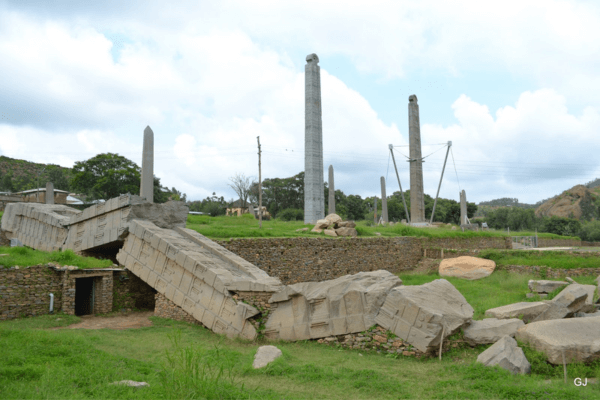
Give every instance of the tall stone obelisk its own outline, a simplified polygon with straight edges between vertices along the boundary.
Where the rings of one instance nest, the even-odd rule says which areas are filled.
[[[329,168],[329,187],[328,208],[328,214],[335,214],[336,210],[335,203],[335,197],[334,176],[334,170],[332,165],[330,165]]]
[[[467,208],[466,193],[463,189],[460,193],[460,224],[463,225],[467,224]]]
[[[410,209],[411,223],[419,223],[426,222],[425,217],[423,178],[421,147],[420,128],[419,109],[416,95],[411,95],[409,98],[408,110],[409,114],[409,127],[410,183]]]
[[[47,204],[55,204],[54,197],[54,186],[52,182],[48,182],[46,183],[45,202]]]
[[[387,204],[386,187],[385,178],[382,176],[380,180],[381,184],[382,205],[382,219],[384,223],[389,223],[388,216]]]
[[[145,198],[149,202],[153,203],[153,193],[154,189],[153,182],[153,157],[154,153],[153,136],[153,132],[149,126],[147,126],[144,131],[143,151],[142,160],[142,166],[140,190],[140,196]]]
[[[306,56],[307,63],[305,66],[305,145],[304,208],[304,224],[314,224],[318,220],[324,218],[324,193],[323,160],[322,119],[320,75],[319,59],[315,53]]]

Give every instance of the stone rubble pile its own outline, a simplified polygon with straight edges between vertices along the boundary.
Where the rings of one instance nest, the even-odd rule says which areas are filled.
[[[356,224],[352,221],[342,221],[342,219],[339,215],[335,214],[329,214],[323,219],[317,221],[314,227],[311,232],[321,233],[322,231],[325,235],[335,237],[340,236],[353,237],[357,237],[358,234],[355,228]]]

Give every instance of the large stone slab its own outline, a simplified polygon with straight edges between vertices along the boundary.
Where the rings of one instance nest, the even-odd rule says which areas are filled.
[[[564,351],[565,363],[584,362],[590,362],[600,358],[600,317],[591,317],[589,318],[574,318],[533,322],[522,327],[517,331],[516,339],[529,344],[538,351],[545,353],[550,363],[558,365],[563,363],[562,355]]]
[[[493,366],[498,365],[502,368],[507,370],[513,373],[528,374],[531,372],[531,365],[526,358],[522,349],[518,347],[516,340],[507,335],[499,340],[478,356],[477,361],[487,366]]]
[[[380,270],[371,272],[362,272],[352,275],[348,275],[332,280],[317,282],[307,282],[290,285],[273,295],[269,301],[274,308],[265,326],[264,336],[269,339],[301,340],[353,333],[364,331],[375,324],[375,318],[389,291],[393,288],[402,284],[401,280],[395,275],[387,271]]]
[[[549,303],[549,307],[545,310],[533,320],[535,322],[547,320],[559,319],[573,316],[573,314],[581,310],[585,307],[589,289],[584,287],[584,285],[575,284],[571,284],[564,289]],[[592,295],[595,288],[593,285],[587,285],[592,287]]]
[[[518,328],[522,327],[525,323],[521,320],[516,318],[510,319],[503,319],[490,318],[479,321],[472,321],[469,326],[463,328],[464,338],[469,344],[473,345],[494,343],[496,342],[506,335],[514,337]]]
[[[519,303],[515,303],[487,310],[485,316],[501,319],[520,318],[522,315],[522,320],[526,323],[534,319],[548,308],[550,304],[543,302],[521,302]]]
[[[43,204],[35,203],[11,203],[6,205],[4,213],[2,217],[1,227],[8,239],[17,239],[25,245],[32,248],[44,251],[55,251],[63,248],[68,234],[69,224],[71,217],[81,214],[81,211],[72,208],[65,205]]]
[[[100,246],[122,242],[124,234],[129,227],[130,221],[134,219],[147,220],[162,228],[171,229],[177,227],[185,227],[189,208],[182,202],[169,202],[162,204],[148,203],[144,198],[134,195],[126,194],[95,205],[86,209],[80,214],[72,218],[69,236],[65,246],[76,251],[90,250]]]
[[[375,322],[392,332],[421,351],[426,352],[439,346],[442,334],[446,337],[453,334],[463,326],[471,322],[474,311],[457,289],[445,279],[438,279],[423,285],[396,287],[390,291],[383,306],[376,317]]]
[[[251,264],[244,261],[196,232],[179,227],[179,232],[172,230],[160,228],[148,221],[132,219],[129,223],[129,233],[125,239],[124,245],[117,255],[117,260],[144,281],[214,332],[252,340],[257,336],[255,327],[247,320],[257,314],[258,310],[244,303],[236,301],[232,296],[233,290],[248,291],[274,292],[280,289],[281,285],[278,279],[270,277]]]
[[[569,285],[569,283],[564,281],[539,280],[538,280],[528,280],[528,286],[531,292],[542,293],[549,293],[559,288]]]
[[[461,256],[461,257],[446,259],[442,260],[439,267],[439,275],[445,277],[454,277],[472,280],[482,279],[490,275],[494,270],[496,266],[494,261],[476,257],[466,256]]]

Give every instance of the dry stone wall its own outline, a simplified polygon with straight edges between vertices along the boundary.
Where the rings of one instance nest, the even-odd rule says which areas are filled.
[[[7,268],[0,268],[0,320],[4,320],[16,318],[24,316],[32,316],[48,314],[50,299],[49,293],[54,293],[54,307],[60,309],[62,302],[62,289],[63,285],[62,274],[57,273],[46,266],[31,266],[33,267]]]
[[[304,238],[269,239],[238,239],[227,241],[215,241],[219,244],[253,264],[272,276],[276,276],[286,285],[304,282],[317,282],[337,278],[346,275],[383,269],[395,273],[413,269],[425,254],[430,258],[439,258],[440,248],[465,250],[458,253],[444,251],[444,258],[448,258],[476,254],[477,249],[496,248],[506,248],[508,242],[503,238],[435,239],[408,237],[399,237],[395,238],[342,238],[338,239]]]
[[[159,293],[155,293],[155,301],[154,316],[171,319],[173,320],[186,322],[198,325],[202,324],[198,321],[191,315],[178,306],[163,295]]]
[[[135,304],[148,302],[148,297],[152,297],[152,305],[148,308],[153,309],[154,294],[148,286],[132,274],[129,274],[131,284],[114,287],[113,282],[118,281],[121,274],[129,275],[126,270],[107,269],[80,270],[48,265],[39,265],[27,267],[0,268],[0,320],[5,320],[22,317],[49,314],[50,298],[49,293],[54,294],[54,312],[75,313],[75,298],[76,280],[82,278],[94,278],[95,288],[94,309],[90,311],[95,314],[104,314],[121,308],[121,304],[116,304],[120,294],[125,298],[132,300],[132,305],[126,308],[141,308]]]

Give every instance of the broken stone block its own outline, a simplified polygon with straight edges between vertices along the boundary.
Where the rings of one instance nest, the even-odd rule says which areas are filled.
[[[591,313],[577,312],[572,316],[574,317],[581,318],[596,317],[600,317],[600,310],[596,310],[596,311]]]
[[[466,256],[461,256],[461,257],[446,259],[442,260],[439,267],[439,275],[445,277],[454,277],[472,280],[482,279],[490,275],[494,270],[496,266],[494,261],[476,257]]]
[[[521,302],[519,303],[515,303],[487,310],[485,316],[501,319],[520,318],[522,315],[522,320],[526,323],[534,319],[549,307],[549,303],[539,302]]]
[[[540,297],[541,298],[545,298],[549,295],[546,293],[526,293],[526,298],[531,298],[536,296],[536,295]]]
[[[401,285],[402,281],[395,275],[387,271],[380,270],[371,272],[362,272],[352,275],[347,275],[336,279],[319,282],[305,282],[287,286],[270,298],[269,303],[277,305],[265,325],[264,334],[266,338],[274,340],[280,339],[287,340],[304,340],[360,332],[364,331],[374,325],[374,320],[390,289]]]
[[[339,215],[335,214],[330,214],[323,218],[329,222],[328,227],[333,225],[337,223],[342,221],[342,219]]]
[[[506,335],[513,337],[515,336],[517,329],[524,325],[523,321],[517,318],[511,319],[503,319],[489,318],[479,321],[472,321],[469,326],[463,328],[464,338],[470,345],[487,344],[496,342]]]
[[[282,355],[282,351],[275,346],[268,345],[259,347],[255,355],[253,363],[253,368],[256,369],[262,368],[266,366]]]
[[[586,301],[588,297],[588,290],[581,285],[577,284],[571,284],[564,289],[549,303],[549,307],[534,319],[533,322],[571,317],[574,313],[579,311],[586,305]],[[594,289],[596,288],[592,285],[588,285]]]
[[[322,229],[320,230],[326,229],[329,227],[330,223],[330,221],[326,219],[322,219],[317,221],[313,229],[314,232],[317,229]]]
[[[259,313],[257,309],[234,299],[232,294],[234,290],[248,291],[274,292],[282,288],[279,279],[270,277],[251,264],[194,231],[182,228],[174,230],[159,228],[151,222],[142,220],[131,220],[129,224],[129,231],[122,248],[117,255],[117,260],[137,276],[214,332],[232,337],[239,337],[251,340],[255,338],[257,333],[254,327],[247,319]]]
[[[499,365],[500,367],[513,373],[528,374],[531,372],[531,365],[526,358],[522,349],[518,347],[516,340],[507,335],[500,339],[477,357],[477,361],[487,366],[492,366]]]
[[[355,228],[346,227],[342,227],[342,228],[335,229],[335,231],[338,236],[351,237],[355,237],[359,236]]]
[[[442,338],[442,331],[445,337],[450,336],[456,332],[463,326],[471,322],[474,311],[459,291],[445,279],[437,279],[432,282],[421,285],[396,287],[390,291],[383,306],[380,310],[375,320],[379,325],[389,330],[422,352],[426,352],[438,347]]]
[[[528,280],[528,286],[531,292],[542,293],[549,293],[561,287],[569,285],[569,283],[562,281],[540,280]]]
[[[64,246],[69,230],[68,226],[71,216],[77,215],[82,212],[65,205],[42,204],[36,203],[11,203],[6,205],[4,213],[2,217],[1,228],[5,232],[7,239],[17,239],[26,246],[39,250],[46,251],[52,251],[61,250]]]
[[[130,221],[136,219],[149,221],[161,228],[170,229],[177,227],[185,227],[189,208],[182,202],[169,201],[163,204],[148,203],[140,196],[126,194],[95,205],[85,209],[82,214],[72,217],[66,247],[78,251],[90,250],[102,246],[121,243],[124,235],[129,228]]]
[[[347,228],[355,228],[356,226],[356,225],[354,221],[341,221],[337,223],[334,226],[335,229],[346,227]]]
[[[598,334],[600,330],[600,317],[592,317],[590,318],[576,318],[552,320],[533,322],[522,327],[517,331],[516,339],[529,344],[536,350],[545,353],[550,363],[558,365],[563,363],[562,355],[564,350],[565,363],[588,362],[600,359],[600,340]]]
[[[595,285],[579,285],[581,286],[587,291],[588,295],[584,306],[579,310],[580,312],[589,313],[596,311],[595,303],[594,300],[597,296],[598,293],[597,288]]]
[[[337,237],[336,231],[332,229],[327,229],[323,231],[324,234],[328,236]]]

